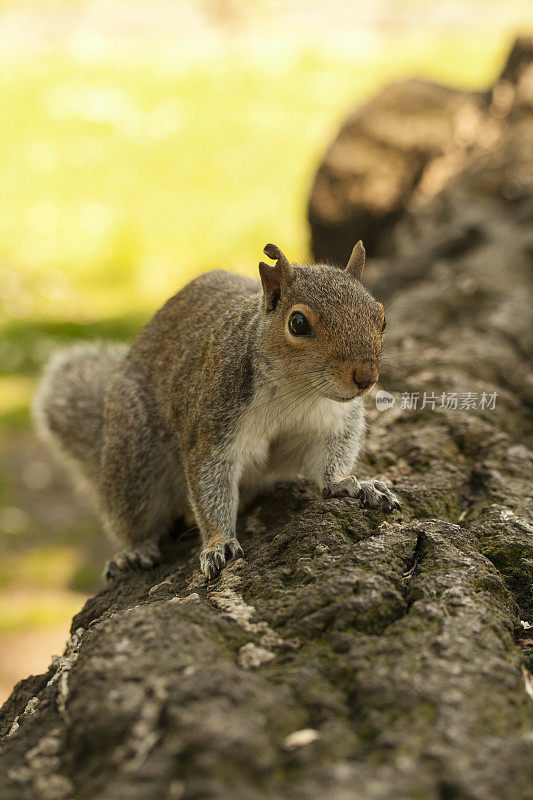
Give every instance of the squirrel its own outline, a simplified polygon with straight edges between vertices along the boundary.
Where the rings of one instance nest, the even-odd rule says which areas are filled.
[[[261,282],[221,270],[201,274],[170,298],[142,329],[131,347],[105,344],[79,346],[55,355],[46,370],[34,402],[34,415],[39,433],[90,489],[107,532],[128,546],[107,563],[107,580],[132,567],[150,568],[161,560],[160,539],[180,518],[193,519],[201,534],[200,567],[207,579],[214,578],[228,561],[244,555],[235,530],[238,510],[277,481],[303,476],[312,481],[324,497],[347,496],[358,498],[368,507],[388,511],[402,509],[399,499],[384,483],[377,480],[359,481],[353,472],[365,436],[365,416],[362,398],[377,381],[385,326],[384,308],[361,284],[366,252],[359,240],[344,270],[327,264],[293,264],[275,244],[265,245],[264,252],[276,264],[258,263]]]

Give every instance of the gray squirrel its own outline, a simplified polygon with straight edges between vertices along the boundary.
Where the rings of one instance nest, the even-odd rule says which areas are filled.
[[[364,440],[365,418],[362,397],[376,382],[385,326],[384,307],[359,283],[365,264],[364,246],[358,241],[345,269],[324,265],[292,264],[277,246],[268,243],[263,252],[276,264],[259,263],[261,282],[223,271],[211,271],[194,279],[165,303],[142,329],[132,346],[86,344],[57,354],[48,365],[33,405],[37,429],[56,453],[90,489],[108,534],[128,546],[108,563],[105,576],[110,579],[130,567],[150,568],[161,559],[159,540],[179,518],[193,519],[201,534],[200,568],[208,579],[215,577],[227,561],[244,555],[235,533],[238,509],[274,483],[304,475],[326,496],[357,496],[366,506],[389,511],[402,508],[396,495],[378,480],[359,481],[352,473]]]

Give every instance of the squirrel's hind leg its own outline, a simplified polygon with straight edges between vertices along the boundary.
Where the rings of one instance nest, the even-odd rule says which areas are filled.
[[[135,568],[144,569],[151,569],[161,561],[161,553],[159,542],[155,540],[150,540],[135,548],[127,549],[120,552],[107,562],[104,572],[104,576],[107,581],[117,578],[120,574]]]
[[[186,488],[182,470],[168,442],[168,436],[160,423],[157,409],[140,382],[120,374],[108,391],[98,490],[99,509],[106,529],[112,539],[121,542],[124,549],[109,562],[105,571],[106,578],[110,579],[131,568],[150,569],[161,560],[159,540],[169,532],[186,504]]]

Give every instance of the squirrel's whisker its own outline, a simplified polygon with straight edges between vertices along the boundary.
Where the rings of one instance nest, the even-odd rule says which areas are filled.
[[[273,377],[269,378],[270,377],[265,378],[261,385],[270,385],[278,383],[288,382],[291,379],[281,375]],[[306,377],[316,375],[321,375],[324,371],[324,367],[297,373],[295,380]]]
[[[323,388],[327,384],[327,380],[325,379],[317,386],[313,387],[310,392],[304,392],[303,395],[300,395],[287,406],[278,413],[269,423],[263,435],[259,441],[261,441],[272,426],[279,416],[290,408],[290,410],[281,422],[285,421],[295,408],[307,399],[311,397]]]
[[[319,386],[314,388],[311,392],[306,393],[302,396],[298,398],[291,404],[292,406],[286,415],[281,421],[282,425],[294,411],[304,402],[312,397],[318,393],[327,385],[328,381],[324,380]],[[276,416],[267,429],[264,436],[273,423],[280,415],[282,413],[288,409],[286,408]]]
[[[295,395],[299,396],[300,392],[307,389],[313,389],[317,385],[316,380],[323,380],[326,376],[321,376],[311,381],[307,381],[280,395],[276,396],[255,408],[260,408],[264,406],[271,405],[282,400],[289,398],[289,399],[294,398]]]
[[[280,415],[289,408],[292,403],[298,401],[302,397],[310,390],[313,391],[316,385],[317,384],[313,383],[311,385],[307,385],[297,390],[296,397],[294,397],[294,391],[290,396],[288,404],[284,404],[286,405],[268,422],[267,430]]]
[[[403,295],[413,287],[420,283],[424,278],[425,280],[426,275],[419,275],[416,279],[409,281],[408,285],[401,291],[390,300],[384,307],[385,311],[389,309],[394,304],[397,299]]]
[[[173,544],[174,543],[178,542],[186,536],[191,533],[197,530],[199,526],[195,525],[183,531],[180,531],[178,535],[176,536],[171,536],[171,540]]]
[[[320,374],[297,378],[293,381],[281,383],[273,382],[264,387],[268,389],[268,391],[272,392],[272,397],[279,397],[282,395],[276,393],[276,388],[281,391],[281,393],[289,392],[296,388],[310,384],[311,379],[312,381],[323,376]]]
[[[304,388],[313,386],[313,382],[306,379],[288,389],[281,394],[276,394],[271,398],[263,403],[260,404],[254,407],[257,409],[262,408],[289,397],[293,396],[297,392]]]
[[[278,385],[284,389],[292,387],[300,383],[304,383],[310,378],[322,377],[325,373],[326,367],[320,367],[322,368],[300,372],[293,376],[279,376],[267,379],[261,385],[262,388]]]
[[[379,360],[380,365],[388,365],[397,366],[397,367],[401,366],[401,362],[399,358],[388,356],[384,356],[386,357],[380,357]]]
[[[278,417],[286,411],[292,404],[296,402],[301,398],[305,396],[309,391],[313,391],[315,387],[315,383],[311,386],[307,386],[297,391],[296,397],[293,397],[294,393],[291,393],[288,404],[284,404],[286,405],[274,415],[271,419],[267,420],[267,425],[264,432],[259,441],[260,442],[270,429]]]

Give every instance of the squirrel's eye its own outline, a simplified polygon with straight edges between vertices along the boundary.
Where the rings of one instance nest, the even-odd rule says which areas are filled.
[[[305,336],[310,334],[310,327],[307,318],[300,312],[296,311],[289,316],[288,327],[291,334],[295,336]]]
[[[386,327],[386,319],[385,316],[383,320],[381,332],[383,333]]]

